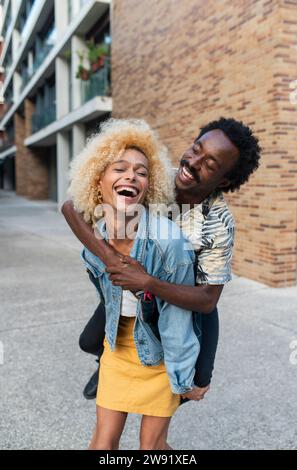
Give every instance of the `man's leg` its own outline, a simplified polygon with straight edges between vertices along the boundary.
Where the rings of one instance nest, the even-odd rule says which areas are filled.
[[[214,366],[219,334],[219,317],[217,307],[211,313],[207,314],[193,313],[194,317],[194,329],[200,342],[200,351],[195,365],[196,373],[194,378],[194,382],[196,386],[203,388],[209,385],[211,381]],[[181,398],[180,405],[189,401],[189,398]]]
[[[91,354],[97,356],[97,361],[98,363],[103,352],[103,344],[105,333],[105,307],[103,303],[100,303],[93,315],[85,327],[79,338],[79,345],[82,350]],[[89,380],[84,389],[83,393],[86,399],[92,399],[96,397],[97,387],[98,383],[98,379],[99,365],[97,369],[94,373]]]
[[[196,385],[200,387],[205,387],[210,384],[212,376],[217,348],[219,335],[219,317],[217,307],[210,314],[198,314],[200,317],[201,330],[200,347],[200,352],[195,366],[196,370],[196,375],[194,380]]]

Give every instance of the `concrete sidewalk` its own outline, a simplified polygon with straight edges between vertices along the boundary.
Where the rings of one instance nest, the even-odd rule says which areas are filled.
[[[96,292],[89,281],[79,258],[80,244],[76,241],[52,202],[30,202],[6,192],[0,192],[0,340],[4,348],[4,363],[0,367],[0,449],[86,449],[95,421],[95,401],[85,401],[81,390],[96,366],[94,359],[81,351],[78,346],[78,336],[97,304]],[[236,278],[225,288],[220,304],[221,331],[215,371],[211,389],[204,401],[199,403],[190,402],[181,407],[172,420],[169,442],[175,449],[297,449],[297,411],[296,400],[297,366],[290,363],[290,342],[297,339],[297,288],[273,289],[242,278]],[[121,442],[121,449],[134,449],[138,448],[139,416],[130,415]]]

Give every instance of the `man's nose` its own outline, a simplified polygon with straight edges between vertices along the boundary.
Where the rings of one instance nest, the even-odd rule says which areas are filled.
[[[203,161],[203,155],[199,154],[200,155],[194,154],[193,153],[190,160],[188,160],[190,170],[192,166],[193,169],[200,169],[201,166]]]

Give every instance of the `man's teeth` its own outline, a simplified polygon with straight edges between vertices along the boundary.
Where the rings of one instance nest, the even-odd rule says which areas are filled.
[[[189,173],[185,167],[183,167],[182,170],[182,175],[187,179],[194,180],[193,176]]]
[[[121,186],[116,188],[116,191],[119,195],[119,193],[124,191],[129,193],[130,194],[134,197],[135,196],[137,196],[138,192],[136,188],[124,186]]]

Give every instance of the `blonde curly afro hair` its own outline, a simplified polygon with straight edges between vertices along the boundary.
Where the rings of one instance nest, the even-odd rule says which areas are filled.
[[[100,203],[98,192],[100,178],[107,166],[118,158],[124,150],[133,147],[141,150],[148,159],[149,167],[149,188],[144,203],[145,207],[151,204],[171,204],[174,200],[174,193],[173,174],[166,147],[161,144],[156,134],[143,119],[115,119],[111,118],[101,124],[99,133],[93,135],[88,141],[81,153],[72,161],[70,169],[70,186],[68,190],[77,211],[82,213],[86,222],[96,223],[95,209]]]

